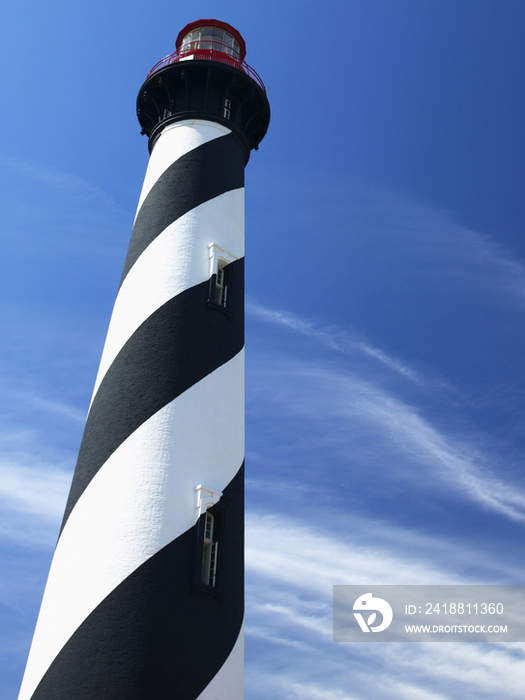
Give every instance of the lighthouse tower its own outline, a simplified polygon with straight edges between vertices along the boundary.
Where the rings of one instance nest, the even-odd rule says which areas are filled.
[[[237,700],[243,697],[244,534],[244,167],[266,132],[271,111],[259,76],[244,62],[245,43],[238,31],[222,21],[202,20],[187,25],[177,37],[176,52],[154,66],[139,92],[136,112],[151,153],[119,289],[106,340],[71,489],[19,697],[26,700]]]

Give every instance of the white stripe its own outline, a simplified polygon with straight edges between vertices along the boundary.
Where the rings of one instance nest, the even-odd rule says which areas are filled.
[[[187,153],[212,140],[231,133],[229,129],[216,123],[204,120],[185,120],[166,126],[156,142],[149,161],[137,209],[137,215],[146,197],[158,179],[174,162]]]
[[[216,491],[222,491],[236,474],[244,459],[244,349],[230,361],[213,372],[154,415],[134,432],[110,457],[92,480],[74,507],[59,540],[51,568],[20,694],[18,700],[29,700],[50,665],[73,633],[104,598],[145,561],[192,526],[195,521],[195,487],[199,484]]]
[[[244,696],[244,624],[243,624],[236,642],[230,654],[221,668],[208,685],[198,697],[197,700],[243,700]]]
[[[148,317],[165,303],[184,290],[209,279],[208,244],[215,242],[238,259],[244,256],[244,188],[227,192],[198,206],[168,226],[144,251],[137,260],[126,277],[119,291],[113,311],[93,393],[94,397],[103,378],[118,353],[129,338]]]

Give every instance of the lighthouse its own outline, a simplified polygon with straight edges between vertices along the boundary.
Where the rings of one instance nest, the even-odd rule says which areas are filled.
[[[270,110],[263,82],[245,61],[246,45],[238,30],[218,20],[201,20],[188,25],[177,35],[176,50],[151,69],[137,97],[137,114],[151,154],[91,402],[71,488],[18,700],[242,700],[243,694],[244,546],[244,167],[268,129]]]

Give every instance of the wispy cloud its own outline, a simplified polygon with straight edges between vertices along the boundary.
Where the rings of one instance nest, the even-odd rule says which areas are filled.
[[[11,541],[23,546],[33,548],[52,549],[55,543],[71,480],[71,472],[67,465],[58,461],[45,463],[36,461],[30,454],[12,454],[8,459],[3,455],[0,459],[0,539],[6,542]]]
[[[247,569],[258,576],[279,580],[293,591],[306,590],[316,596],[324,596],[337,584],[360,584],[364,582],[371,584],[454,584],[467,582],[451,571],[451,567],[469,553],[456,545],[441,549],[441,541],[419,535],[419,542],[411,532],[380,520],[364,519],[339,513],[339,530],[353,534],[346,538],[334,531],[333,526],[329,529],[307,524],[292,517],[255,511],[247,515]],[[326,610],[318,602],[309,604],[307,611],[309,617],[316,616],[323,620]],[[282,613],[289,603],[281,599]],[[491,561],[486,561],[486,571],[491,572]],[[382,538],[378,537],[379,532],[386,536]]]
[[[448,434],[424,417],[418,408],[376,386],[372,379],[364,379],[339,368],[281,358],[277,364],[274,357],[271,366],[263,362],[260,371],[260,378],[265,377],[258,390],[285,421],[296,415],[316,426],[321,422],[331,427],[324,434],[324,440],[337,446],[343,440],[350,451],[357,450],[367,434],[375,440],[373,448],[379,471],[381,463],[399,461],[399,455],[404,456],[397,470],[397,478],[404,478],[401,469],[405,464],[406,476],[415,484],[423,466],[433,475],[483,507],[519,522],[525,522],[525,496],[519,483],[504,482],[495,475],[503,471],[508,472],[509,465],[498,457],[496,451],[489,455],[481,449],[479,435],[459,435],[457,429]],[[414,464],[418,464],[418,472],[414,474]]]
[[[78,424],[84,424],[86,419],[87,411],[80,410],[65,401],[50,399],[27,392],[20,392],[14,391],[10,392],[6,390],[5,393],[11,400],[19,401],[26,409],[31,408],[38,409],[46,413],[52,413]]]
[[[451,212],[440,210],[405,194],[384,189],[372,183],[361,182],[353,182],[354,207],[365,209],[376,233],[383,235],[421,263],[427,261],[433,264],[422,267],[424,274],[434,277],[456,279],[481,289],[489,289],[505,294],[509,293],[522,303],[525,302],[525,263],[510,250],[488,237],[461,224]]]
[[[525,522],[525,495],[518,484],[504,482],[495,475],[503,470],[508,473],[508,464],[499,463],[496,450],[490,456],[481,449],[478,435],[460,435],[456,429],[449,434],[435,424],[415,405],[381,386],[377,373],[360,368],[359,373],[333,366],[328,361],[308,362],[273,355],[271,363],[261,360],[258,389],[263,395],[271,383],[272,391],[267,398],[275,404],[280,403],[281,414],[287,416],[300,415],[313,422],[330,421],[330,430],[326,432],[325,439],[340,440],[341,430],[359,441],[357,425],[373,427],[383,446],[393,454],[401,453],[412,463],[424,464],[434,475],[447,482],[472,500],[493,511],[519,522]],[[370,345],[353,339],[343,330],[319,328],[309,320],[288,312],[269,309],[252,300],[248,304],[248,311],[264,322],[283,327],[301,336],[311,338],[321,345],[342,352],[360,351],[375,359],[418,385],[423,393],[421,399],[428,405],[428,391],[435,386],[435,382],[426,382],[425,376]]]
[[[397,681],[385,679],[386,685],[390,687],[392,691],[404,700],[447,700],[451,696],[419,687],[406,681]]]
[[[450,688],[457,683],[457,687],[470,688],[473,697],[499,697],[519,698],[523,696],[523,685],[525,681],[525,646],[521,644],[510,645],[476,644],[454,643],[456,644],[423,644],[402,645],[396,650],[384,650],[391,669],[394,665],[402,672],[408,673],[414,678],[434,678],[438,687]]]
[[[347,691],[332,688],[318,684],[302,682],[298,680],[293,680],[289,678],[276,676],[266,676],[266,685],[273,686],[275,690],[285,693],[287,697],[297,700],[364,700],[363,695],[356,695]]]
[[[296,517],[271,515],[258,512],[249,514],[248,526],[247,570],[248,576],[248,622],[247,627],[249,688],[275,687],[278,697],[367,699],[378,694],[386,700],[459,700],[466,697],[499,699],[521,697],[525,671],[523,664],[525,645],[441,644],[341,644],[332,642],[332,584],[338,582],[364,584],[379,583],[459,583],[458,577],[450,573],[446,553],[436,557],[441,541],[427,538],[426,546],[414,551],[408,546],[414,534],[396,527],[391,541],[377,542],[373,533],[370,537],[365,523],[345,523],[339,532],[320,529],[315,521],[299,522]],[[448,541],[449,558],[457,562],[465,553],[460,546]],[[251,642],[265,644],[265,653],[251,660]],[[269,671],[277,662],[281,668],[280,674]],[[269,668],[259,661],[260,657],[269,659]],[[497,569],[497,562],[492,562],[493,571]],[[349,534],[343,538],[341,530]]]
[[[381,391],[362,384],[355,402],[355,408],[370,420],[378,424],[394,443],[401,446],[404,451],[435,467],[437,472],[452,483],[460,487],[466,494],[486,507],[518,521],[525,522],[525,496],[516,485],[503,483],[492,473],[491,466],[483,456],[478,446],[467,439],[465,441],[445,435],[421,416],[417,409]],[[357,384],[352,381],[352,390]]]
[[[346,354],[358,351],[370,358],[378,361],[393,371],[418,384],[422,382],[420,374],[406,364],[390,356],[385,352],[358,338],[353,336],[347,331],[333,328],[329,329],[316,326],[313,322],[286,311],[268,309],[249,297],[246,303],[246,312],[255,316],[267,322],[289,329],[316,340],[327,348]]]
[[[51,437],[46,433],[49,423],[33,411],[35,425],[31,428],[11,420],[11,428],[0,433],[0,540],[15,542],[24,546],[48,549],[54,546],[71,482],[72,472],[75,461],[75,453],[65,448],[60,449],[56,444],[57,438],[54,430]],[[74,409],[59,403],[50,410],[57,411],[61,419],[66,415],[67,421],[62,429],[67,433],[71,431],[71,425],[79,424]],[[23,401],[27,413],[33,402]],[[43,412],[48,413],[50,408],[46,405]]]
[[[287,184],[276,180],[273,172],[263,173],[265,178],[251,195],[265,200],[259,205],[266,211],[263,225],[290,236],[290,218],[282,213],[292,211],[294,232],[300,231],[305,240],[319,240],[319,232],[323,231],[322,247],[307,246],[303,263],[307,262],[306,255],[315,257],[319,266],[343,275],[341,265],[334,267],[333,260],[344,258],[346,274],[349,268],[363,285],[363,277],[359,273],[364,270],[373,287],[384,282],[393,290],[404,286],[411,295],[415,289],[443,293],[471,293],[497,304],[517,304],[522,309],[525,302],[525,261],[511,248],[463,224],[453,212],[439,209],[400,191],[386,188],[381,183],[326,170],[322,175],[322,185],[319,172],[295,171]],[[270,197],[273,206],[267,206]]]
[[[8,461],[4,456],[0,460],[0,499],[3,503],[4,507],[36,517],[41,517],[53,520],[57,520],[62,514],[71,480],[71,472],[65,464],[35,463],[29,455],[19,455],[13,455]]]
[[[18,159],[5,157],[0,155],[0,166],[9,171],[20,173],[34,180],[44,183],[54,190],[72,195],[81,201],[86,202],[96,200],[99,204],[103,204],[107,206],[115,206],[113,199],[106,194],[101,188],[86,181],[72,174],[52,170],[47,167],[43,167],[35,163],[32,163]]]
[[[15,234],[5,240],[14,261],[19,258],[26,267],[41,264],[45,260],[49,260],[55,265],[62,264],[66,256],[69,264],[77,269],[80,276],[85,272],[87,262],[96,263],[99,269],[120,264],[131,225],[129,211],[123,211],[117,202],[95,182],[90,182],[72,173],[56,171],[48,166],[0,155],[0,177],[4,191],[9,200],[9,206],[2,210],[3,223]],[[67,267],[63,266],[64,277],[68,274]]]

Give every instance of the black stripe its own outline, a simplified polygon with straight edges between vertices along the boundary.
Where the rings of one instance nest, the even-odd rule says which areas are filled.
[[[227,487],[219,503],[224,512],[224,541],[221,574],[221,587],[225,592],[221,603],[216,603],[211,596],[193,594],[190,581],[196,543],[197,524],[149,559],[116,588],[89,616],[68,641],[51,665],[33,695],[31,700],[195,700],[224,664],[239,635],[244,615],[244,464]]]
[[[201,145],[178,159],[161,175],[145,199],[136,218],[124,267],[121,284],[140,255],[153,240],[169,225],[181,216],[201,204],[221,194],[244,186],[244,154],[236,137],[228,134]]]
[[[231,318],[208,306],[209,282],[205,282],[183,291],[154,312],[135,332],[121,350],[107,372],[98,390],[89,412],[62,526],[63,528],[73,507],[97,471],[126,438],[130,436],[138,427],[176,397],[235,356],[244,347],[244,258],[230,263],[233,292],[228,303],[233,314]]]

